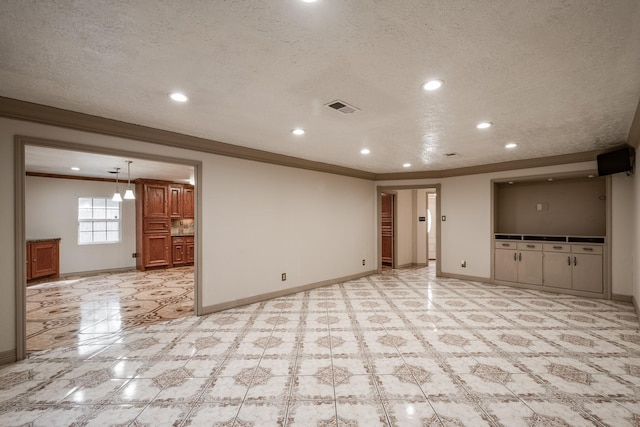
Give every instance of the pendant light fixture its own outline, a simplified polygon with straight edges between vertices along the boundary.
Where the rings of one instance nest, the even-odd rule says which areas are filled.
[[[130,165],[133,161],[125,161],[128,165],[127,169],[128,175],[128,185],[124,195],[124,199],[129,200],[135,199],[135,196],[133,190],[131,189],[130,170]]]
[[[112,201],[116,202],[120,202],[123,200],[118,188],[118,177],[120,168],[116,167],[115,170],[115,172],[111,172],[116,174],[116,191],[113,196]]]

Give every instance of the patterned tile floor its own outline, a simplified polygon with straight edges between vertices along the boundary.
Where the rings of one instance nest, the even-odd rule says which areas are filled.
[[[193,315],[194,274],[192,266],[162,270],[134,271],[94,275],[69,276],[57,281],[28,286],[26,292],[26,301],[27,352],[38,351],[71,344],[77,344],[133,328],[171,319]]]
[[[69,426],[98,426],[112,425],[149,426],[461,426],[640,426],[640,331],[632,305],[448,279],[435,279],[430,268],[386,271],[382,274],[201,317],[185,317],[33,354],[29,359],[0,369],[0,425]]]

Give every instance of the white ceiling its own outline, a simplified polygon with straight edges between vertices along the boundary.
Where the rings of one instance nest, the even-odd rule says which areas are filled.
[[[189,183],[194,177],[194,168],[186,165],[165,163],[140,159],[71,151],[52,148],[26,145],[25,150],[25,163],[27,172],[49,174],[112,179],[117,177],[109,171],[115,171],[115,168],[120,168],[119,180],[127,181],[127,161],[132,161],[130,168],[132,181],[139,178],[153,179],[184,183]],[[71,170],[71,167],[79,167],[79,171]]]
[[[640,96],[640,4],[637,0],[489,1],[448,0],[320,0],[311,4],[296,0],[183,0],[141,0],[137,2],[73,0],[38,2],[3,0],[0,5],[0,96],[18,99],[273,152],[377,173],[434,170],[564,154],[611,147],[625,143]],[[323,106],[338,98],[361,109],[347,116]],[[436,92],[424,92],[420,85],[433,77],[445,80],[445,85]],[[178,105],[166,96],[173,90],[184,91],[192,100]],[[486,119],[495,125],[481,132],[474,125]],[[298,138],[289,132],[296,127],[304,127],[308,134]],[[512,141],[519,144],[515,150],[505,150],[504,144]],[[365,146],[372,151],[367,157],[358,152]]]

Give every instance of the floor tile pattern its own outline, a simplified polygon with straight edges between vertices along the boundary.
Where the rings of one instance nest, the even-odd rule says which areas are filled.
[[[194,281],[193,266],[168,269],[125,272],[69,276],[57,281],[28,286],[26,290],[27,352],[45,350],[55,347],[80,343],[134,328],[181,317],[193,316],[194,294]]]
[[[0,424],[43,426],[326,426],[336,427],[389,426],[640,426],[640,335],[638,320],[630,304],[497,286],[483,283],[434,277],[432,268],[389,270],[382,274],[200,317],[184,317],[86,340],[79,343],[32,354],[29,359],[0,369]]]

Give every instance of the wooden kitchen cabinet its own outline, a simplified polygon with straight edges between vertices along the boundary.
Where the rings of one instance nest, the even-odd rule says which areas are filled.
[[[169,182],[144,180],[136,180],[136,266],[138,270],[144,271],[148,268],[161,267],[168,267],[171,263],[171,240],[169,186]]]
[[[179,236],[172,238],[172,262],[173,266],[178,266],[192,264],[194,261],[194,236]]]
[[[169,218],[169,189],[166,183],[154,182],[142,182],[142,184],[138,190],[137,188],[138,194],[142,193],[143,209],[143,218]]]
[[[171,184],[169,187],[170,213],[171,218],[191,219],[194,218],[194,187],[190,185],[178,184]]]
[[[170,265],[171,261],[170,249],[171,239],[170,235],[166,234],[160,235],[154,234],[144,235],[144,256],[143,254],[144,264],[143,262],[145,268],[160,267],[166,267]]]
[[[26,273],[27,281],[33,281],[44,278],[57,279],[59,276],[59,244],[60,238],[54,239],[32,240],[27,241],[26,252]]]

